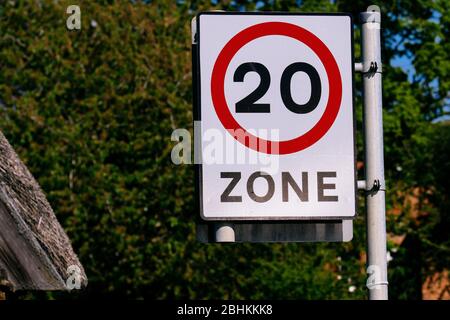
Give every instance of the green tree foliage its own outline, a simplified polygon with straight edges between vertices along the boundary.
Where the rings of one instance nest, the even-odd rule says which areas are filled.
[[[361,198],[353,242],[342,244],[274,244],[206,245],[195,242],[195,220],[193,167],[175,166],[170,159],[172,130],[176,128],[192,128],[192,108],[190,34],[190,20],[197,11],[209,9],[240,10],[275,10],[309,12],[350,11],[356,16],[368,6],[365,1],[194,1],[80,1],[82,28],[78,31],[67,31],[66,25],[68,1],[2,1],[0,8],[0,127],[41,184],[80,257],[90,280],[89,288],[81,296],[113,295],[134,298],[232,298],[365,299],[365,248],[363,202]],[[449,72],[448,16],[449,0],[382,2],[384,49],[384,104],[386,171],[388,182],[388,209],[400,208],[400,214],[389,215],[388,232],[406,236],[405,245],[389,243],[394,259],[390,266],[392,298],[420,298],[420,286],[427,275],[449,267],[449,182],[450,126],[431,122],[448,112]],[[412,217],[410,208],[401,201],[419,189],[419,218]],[[357,75],[358,153],[362,161],[360,78]],[[414,69],[409,76],[402,68],[389,66],[391,61],[398,58],[409,59]],[[355,28],[355,53],[359,59],[359,29]]]

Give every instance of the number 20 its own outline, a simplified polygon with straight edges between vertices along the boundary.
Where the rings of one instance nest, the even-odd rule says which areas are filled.
[[[290,65],[284,70],[281,78],[280,89],[282,100],[287,109],[298,114],[305,114],[313,111],[318,105],[322,91],[320,78],[316,69],[310,64],[302,62],[297,62]],[[234,82],[243,82],[246,74],[250,72],[255,72],[259,74],[261,80],[257,88],[246,97],[236,103],[236,113],[270,113],[270,104],[264,103],[254,103],[262,98],[269,88],[271,80],[269,71],[263,64],[255,62],[248,62],[240,65],[235,71],[233,79]],[[311,95],[309,100],[304,104],[298,104],[293,100],[291,92],[291,84],[293,75],[298,72],[304,72],[309,76],[311,83]]]

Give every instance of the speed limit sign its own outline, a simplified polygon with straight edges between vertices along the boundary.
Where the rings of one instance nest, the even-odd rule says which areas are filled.
[[[202,162],[198,169],[199,206],[202,218],[208,220],[350,219],[356,215],[356,185],[353,92],[353,27],[351,17],[345,14],[307,14],[206,12],[197,15],[195,64],[196,100],[196,120],[200,120],[199,141]]]

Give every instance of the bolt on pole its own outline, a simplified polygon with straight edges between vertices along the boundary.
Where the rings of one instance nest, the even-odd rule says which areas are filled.
[[[230,223],[215,223],[214,226],[215,234],[215,238],[216,242],[235,242],[235,232],[232,224]]]
[[[369,275],[367,282],[370,300],[388,300],[386,236],[385,193],[383,142],[382,95],[382,74],[380,33],[381,15],[377,6],[370,6],[367,11],[360,14],[362,26],[362,55],[363,61],[362,65],[364,93],[364,115],[365,149],[366,196],[367,250],[367,271]]]

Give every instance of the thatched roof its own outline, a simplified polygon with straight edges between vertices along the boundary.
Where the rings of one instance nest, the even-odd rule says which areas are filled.
[[[28,289],[33,290],[66,290],[66,280],[74,273],[68,267],[75,264],[81,271],[81,285],[86,286],[87,280],[84,270],[72,248],[69,239],[57,220],[53,211],[40,187],[27,168],[20,160],[2,133],[0,131],[0,285],[7,286],[12,290]]]

